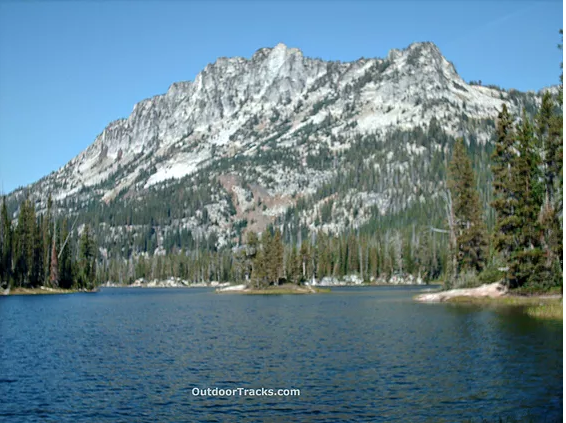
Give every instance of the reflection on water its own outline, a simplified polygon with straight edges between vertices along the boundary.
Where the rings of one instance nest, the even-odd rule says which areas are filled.
[[[411,299],[420,288],[404,287],[335,288],[331,294],[307,296],[260,296],[216,295],[207,289],[105,289],[96,295],[38,296],[0,298],[1,343],[0,418],[12,421],[252,421],[453,422],[504,417],[544,416],[547,421],[562,420],[562,324],[535,321],[512,309],[496,310],[440,304],[416,304]],[[195,397],[191,393],[192,388],[301,388],[300,397]]]

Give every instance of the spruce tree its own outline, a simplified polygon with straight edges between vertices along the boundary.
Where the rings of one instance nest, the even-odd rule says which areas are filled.
[[[541,249],[543,253],[540,278],[544,285],[561,285],[562,281],[562,227],[560,222],[562,190],[562,109],[550,93],[546,92],[543,96],[541,107],[536,117],[537,147],[541,153],[542,159],[542,170],[544,178],[544,198],[539,217],[539,223],[543,232]]]
[[[311,257],[311,253],[308,241],[304,240],[301,244],[299,252],[299,256],[301,269],[301,273],[300,280],[304,282],[305,281],[310,279],[309,269],[309,265]]]
[[[265,251],[260,248],[255,256],[253,261],[252,280],[252,284],[258,289],[263,287],[266,285],[267,273],[265,263]]]
[[[2,247],[0,258],[0,281],[4,284],[12,284],[12,264],[13,242],[13,236],[11,223],[8,215],[6,203],[6,197],[3,197],[2,206],[0,217],[1,221],[0,224],[1,236],[0,240]]]
[[[31,276],[33,268],[34,248],[35,222],[35,212],[28,197],[20,205],[18,218],[18,222],[15,233],[15,274],[18,286],[31,286]]]
[[[271,232],[269,228],[267,228],[262,232],[261,239],[261,248],[264,271],[264,276],[263,285],[269,285],[269,283],[274,282],[274,274],[276,273],[275,266],[275,259],[273,245],[273,237]]]
[[[94,284],[96,267],[96,248],[89,225],[85,225],[81,236],[80,251],[80,256],[79,283],[81,288],[92,289]],[[160,279],[164,278],[162,273]],[[133,279],[133,273],[131,276]]]
[[[525,111],[523,111],[522,122],[517,125],[517,145],[518,153],[513,162],[512,182],[517,199],[515,213],[518,222],[517,229],[514,235],[517,245],[516,249],[512,252],[509,263],[511,286],[518,287],[526,284],[537,285],[545,282],[541,279],[542,250],[541,245],[541,223],[539,218],[544,196],[544,186],[542,182],[541,159],[539,152],[536,148],[533,127]]]
[[[59,275],[58,254],[56,244],[56,237],[53,235],[52,242],[50,258],[50,265],[49,282],[52,287],[59,287]]]
[[[246,259],[244,267],[244,271],[245,273],[244,277],[248,279],[248,282],[251,282],[253,274],[254,264],[256,266],[255,259],[260,249],[258,235],[254,232],[251,231],[247,233],[247,242],[245,248],[245,255]]]
[[[33,286],[37,286],[41,285],[46,282],[47,282],[44,278],[43,247],[42,234],[42,223],[43,219],[41,216],[38,220],[34,219],[35,224],[33,226],[33,254],[32,265],[31,282]]]
[[[448,187],[451,193],[455,223],[457,249],[456,254],[458,274],[466,270],[481,272],[485,266],[486,260],[487,246],[485,225],[482,218],[482,214],[478,191],[476,187],[475,177],[471,161],[467,154],[463,139],[459,139],[455,144],[451,161],[449,165],[449,174]]]
[[[50,280],[50,276],[52,243],[52,239],[54,236],[54,232],[52,228],[53,223],[52,218],[52,198],[50,193],[47,202],[47,210],[43,217],[42,228],[43,259],[43,275],[44,283],[47,284]]]
[[[277,285],[278,285],[280,277],[281,277],[283,272],[284,250],[283,242],[281,233],[279,229],[276,229],[273,236],[271,240],[271,249],[270,253],[272,257],[271,256],[270,263],[271,261],[270,270],[270,281]]]
[[[501,253],[504,262],[508,264],[511,254],[516,248],[515,234],[520,226],[515,211],[517,204],[517,193],[514,188],[512,175],[516,154],[514,145],[515,141],[515,136],[512,117],[504,104],[502,110],[498,116],[496,131],[497,139],[492,157],[493,191],[493,200],[491,204],[496,213],[496,218],[493,233],[493,245],[496,251]]]
[[[59,252],[60,259],[59,260],[59,285],[61,288],[68,289],[72,288],[74,284],[74,276],[73,271],[72,256],[71,252],[72,248],[72,243],[70,240],[63,246],[68,236],[68,223],[66,217],[59,227],[59,234],[58,238],[60,243]],[[54,237],[55,242],[56,237]]]

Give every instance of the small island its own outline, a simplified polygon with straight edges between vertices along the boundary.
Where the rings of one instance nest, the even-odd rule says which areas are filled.
[[[263,287],[255,287],[251,285],[234,285],[226,287],[217,288],[215,292],[220,293],[234,293],[252,295],[282,295],[289,294],[293,295],[298,294],[308,294],[327,293],[331,291],[330,288],[324,288],[307,285],[300,285],[288,283],[280,285],[271,285]]]
[[[87,293],[93,293],[98,292],[98,288],[87,289],[83,288],[69,289],[65,289],[57,287],[53,288],[48,286],[39,286],[37,287],[19,287],[3,289],[2,295],[50,295],[67,294],[71,294],[80,292]]]

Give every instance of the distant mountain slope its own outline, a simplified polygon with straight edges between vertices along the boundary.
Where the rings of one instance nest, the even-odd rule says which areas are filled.
[[[300,50],[282,45],[258,50],[251,58],[220,58],[197,75],[194,81],[173,83],[166,93],[137,103],[129,117],[110,123],[92,145],[60,169],[29,186],[9,194],[11,208],[28,193],[40,209],[45,207],[46,195],[51,191],[59,213],[80,213],[83,219],[95,222],[100,237],[117,242],[129,239],[140,250],[164,250],[185,232],[219,246],[238,239],[244,229],[262,231],[269,222],[287,226],[291,233],[320,228],[333,232],[360,227],[376,216],[395,216],[419,207],[433,210],[443,186],[444,167],[455,137],[464,137],[473,152],[482,188],[490,184],[487,163],[495,118],[504,102],[517,115],[523,107],[531,113],[541,97],[537,94],[467,84],[432,42],[415,43],[402,50],[391,50],[386,58],[366,59],[343,63],[304,57]],[[484,190],[484,200],[488,201],[489,190]]]

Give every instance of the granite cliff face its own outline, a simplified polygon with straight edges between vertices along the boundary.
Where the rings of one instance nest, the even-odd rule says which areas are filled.
[[[282,45],[258,50],[251,58],[221,58],[205,67],[193,81],[173,83],[166,93],[138,102],[129,117],[111,122],[88,148],[60,169],[29,186],[11,193],[9,199],[16,202],[27,192],[43,208],[46,193],[51,192],[60,212],[73,213],[104,207],[132,207],[141,214],[148,201],[170,202],[171,189],[184,190],[196,195],[199,188],[208,194],[197,203],[183,200],[160,226],[161,240],[171,228],[185,228],[205,234],[218,233],[220,244],[233,237],[235,224],[257,230],[283,216],[292,207],[298,210],[297,224],[334,231],[362,224],[377,210],[381,215],[397,212],[436,196],[443,183],[435,169],[436,154],[449,154],[453,138],[461,136],[482,151],[488,149],[493,136],[494,119],[504,102],[517,115],[524,106],[531,111],[540,99],[538,94],[467,84],[432,42],[413,43],[404,50],[391,50],[386,58],[362,59],[352,62],[331,62],[305,57],[300,50]],[[374,173],[376,180],[369,186],[365,183],[340,185],[340,175],[347,175],[361,166]],[[108,234],[119,233],[124,223],[103,218]],[[332,200],[324,219],[320,219],[323,208]],[[319,191],[325,186],[329,187],[324,196]]]

